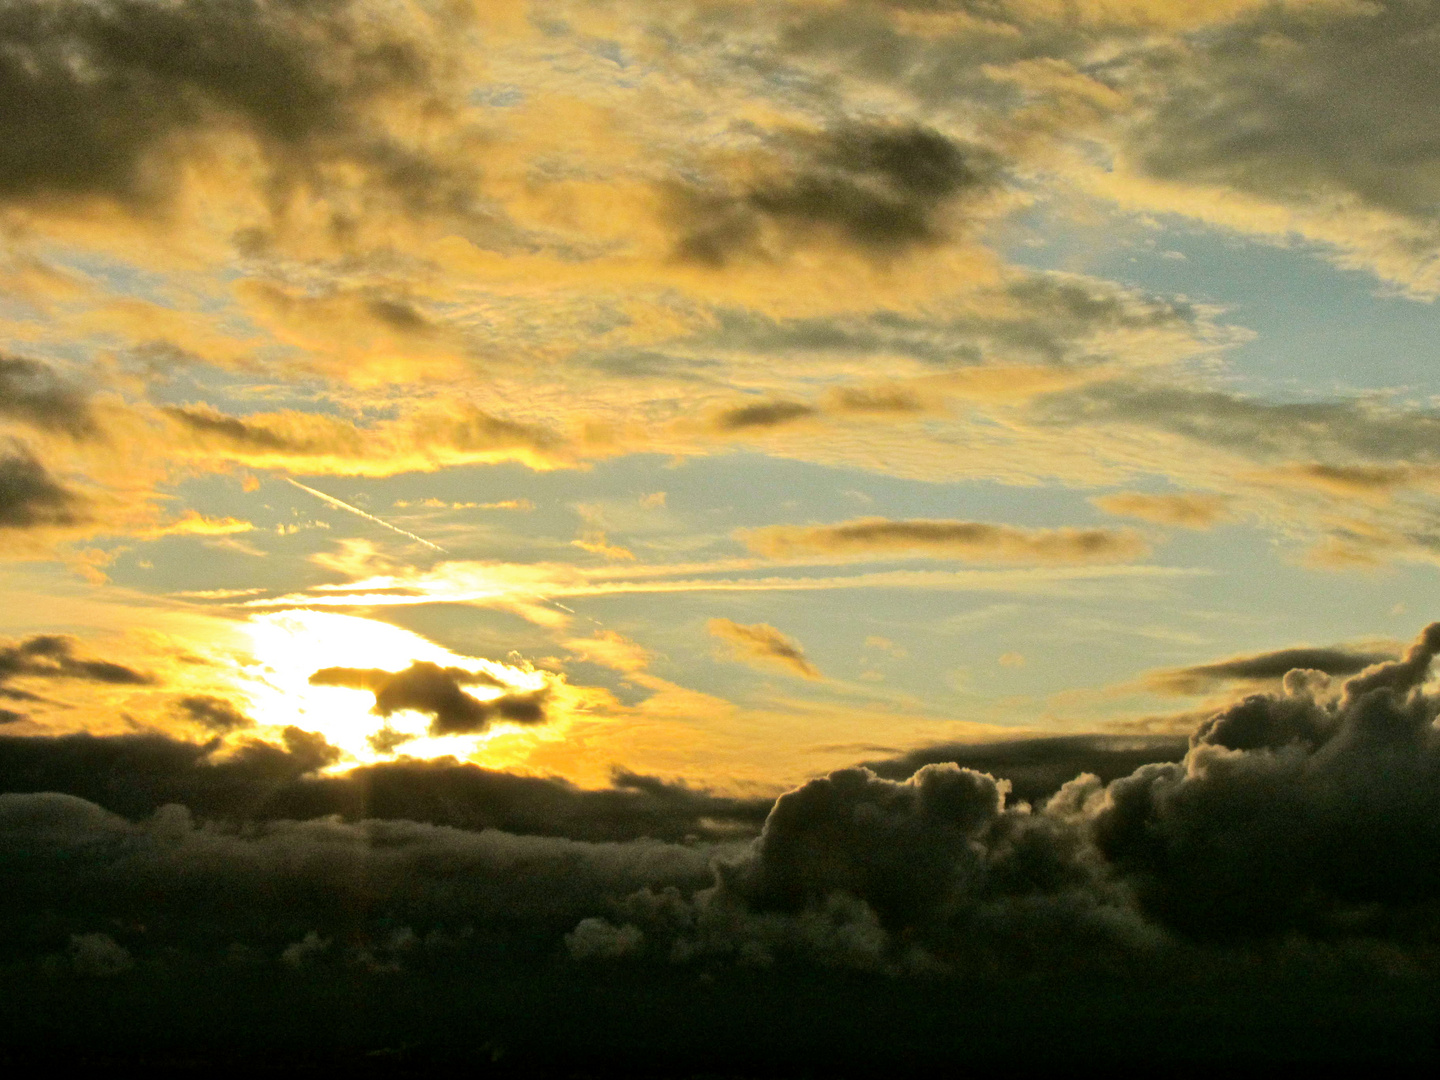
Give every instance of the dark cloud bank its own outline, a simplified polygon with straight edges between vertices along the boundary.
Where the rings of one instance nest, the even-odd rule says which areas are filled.
[[[931,749],[818,778],[774,801],[730,798],[623,772],[603,791],[447,762],[393,762],[330,778],[314,773],[332,754],[319,738],[292,729],[283,748],[252,742],[227,752],[152,735],[0,739],[0,951],[9,995],[3,1044],[24,1055],[79,1051],[105,1058],[183,1051],[204,1062],[221,1053],[278,1063],[350,1061],[519,1075],[687,1075],[719,1068],[746,1075],[829,1075],[1112,1059],[1371,1058],[1434,1063],[1440,1016],[1440,698],[1424,688],[1440,637],[1436,623],[1401,658],[1370,665],[1340,686],[1321,670],[1292,669],[1275,692],[1251,695],[1207,719],[1189,740],[1089,736]]]

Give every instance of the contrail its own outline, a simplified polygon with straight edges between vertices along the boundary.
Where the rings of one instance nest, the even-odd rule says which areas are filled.
[[[407,531],[346,502],[287,477],[279,477],[285,482],[320,499],[333,507],[346,511],[379,525],[439,552],[448,554],[446,549],[413,533]]]

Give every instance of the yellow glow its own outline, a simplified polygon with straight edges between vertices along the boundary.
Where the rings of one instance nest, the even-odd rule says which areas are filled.
[[[548,680],[543,672],[456,654],[410,631],[371,619],[327,612],[288,610],[253,617],[245,626],[255,663],[244,668],[240,689],[249,700],[250,712],[259,725],[277,734],[289,725],[319,734],[346,755],[335,768],[342,769],[387,758],[367,741],[385,728],[408,738],[396,752],[416,759],[451,755],[462,759],[472,757],[481,746],[499,735],[526,729],[500,721],[480,734],[433,737],[426,734],[431,717],[407,709],[384,719],[373,714],[374,696],[368,691],[339,687],[310,685],[310,675],[325,667],[369,668],[400,672],[416,660],[487,673],[516,691],[539,690]],[[464,690],[481,701],[502,695],[503,689],[475,685]]]

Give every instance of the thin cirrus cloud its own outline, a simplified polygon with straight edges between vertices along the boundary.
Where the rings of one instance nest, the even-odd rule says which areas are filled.
[[[1115,516],[1130,517],[1158,524],[1205,530],[1232,518],[1229,500],[1224,496],[1194,493],[1156,495],[1134,492],[1122,492],[1095,497],[1091,501],[1100,509]]]
[[[706,625],[708,633],[726,643],[735,657],[745,662],[760,666],[777,667],[809,680],[822,679],[821,671],[807,658],[799,642],[774,627],[764,623],[745,625],[726,618],[711,618]]]
[[[1123,562],[1148,556],[1150,547],[1134,530],[1091,528],[1030,529],[995,523],[939,519],[899,520],[871,517],[828,525],[806,526],[771,526],[742,530],[735,535],[755,553],[774,558],[821,554],[842,558],[889,558],[911,556],[980,561],[1051,563]]]

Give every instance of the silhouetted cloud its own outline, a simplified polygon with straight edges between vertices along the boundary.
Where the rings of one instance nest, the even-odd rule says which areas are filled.
[[[821,679],[821,673],[806,657],[800,644],[774,627],[764,623],[745,625],[723,618],[712,618],[707,623],[707,629],[711,635],[727,642],[736,656],[745,661],[779,666],[806,679]]]
[[[1088,735],[1037,737],[979,744],[947,743],[917,748],[897,757],[865,762],[865,766],[883,779],[906,780],[924,765],[951,762],[1007,780],[1012,798],[1036,804],[1053,795],[1066,782],[1083,773],[1095,774],[1107,783],[1149,763],[1181,760],[1188,746],[1187,736],[1128,736]]]
[[[742,530],[735,535],[753,551],[775,559],[814,554],[866,558],[925,556],[940,558],[1029,562],[1082,562],[1131,560],[1148,554],[1149,546],[1137,533],[1126,529],[1082,528],[1029,529],[1005,524],[951,520],[895,520],[873,517],[827,525],[807,526],[781,525]]]
[[[206,695],[188,695],[178,700],[179,707],[193,720],[208,730],[222,734],[252,726],[254,722],[230,702],[222,698]]]
[[[148,685],[154,681],[152,677],[127,666],[104,660],[82,658],[75,655],[74,639],[58,635],[36,635],[12,645],[0,646],[0,695],[24,697],[25,693],[2,685],[16,678],[73,679],[116,685]]]
[[[135,822],[145,819],[170,802],[186,806],[201,820],[233,823],[337,817],[352,822],[368,819],[413,821],[459,829],[500,829],[511,833],[597,841],[715,839],[756,834],[774,800],[725,796],[617,768],[610,788],[585,789],[555,777],[527,776],[444,759],[427,761],[403,760],[360,766],[338,775],[315,772],[334,760],[335,751],[317,737],[292,728],[283,747],[248,738],[229,748],[217,740],[190,742],[157,734],[0,737],[0,791],[23,792],[55,791],[82,798]]]
[[[484,731],[497,719],[526,725],[545,722],[544,703],[549,691],[545,688],[522,691],[507,688],[500,695],[486,699],[478,699],[462,691],[461,686],[503,687],[502,683],[484,672],[474,672],[452,667],[443,668],[429,661],[415,661],[407,668],[397,673],[380,669],[325,668],[312,673],[309,681],[314,685],[347,687],[372,691],[375,696],[374,714],[387,718],[398,711],[411,710],[432,715],[431,735],[475,734]]]

